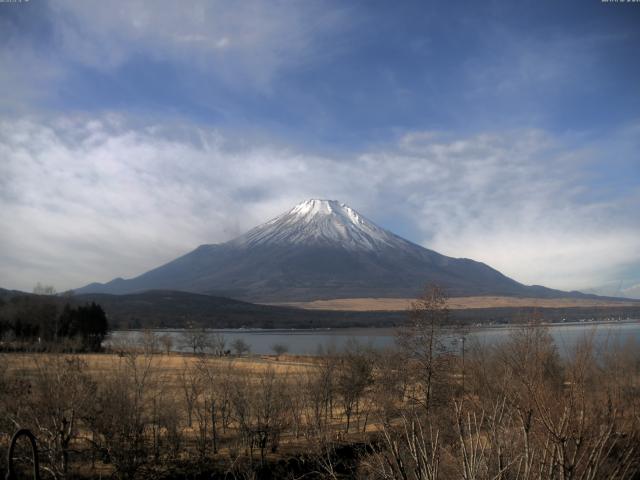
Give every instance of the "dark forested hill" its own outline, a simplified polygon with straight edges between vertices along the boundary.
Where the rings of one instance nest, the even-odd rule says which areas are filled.
[[[405,312],[361,312],[315,311],[286,307],[269,306],[249,303],[228,298],[175,291],[150,291],[141,293],[120,295],[100,294],[83,294],[74,296],[74,302],[84,303],[93,301],[103,306],[111,323],[117,328],[137,328],[146,327],[157,328],[170,327],[181,328],[192,324],[212,328],[303,328],[365,326],[389,326],[405,318]]]
[[[234,300],[228,298],[172,291],[150,291],[145,293],[120,295],[98,294],[85,294],[75,296],[73,301],[78,303],[95,302],[103,306],[114,328],[183,328],[190,325],[197,325],[210,328],[308,328],[390,326],[399,325],[408,318],[405,311],[388,312],[325,311],[261,305]],[[617,307],[526,308],[480,308],[451,310],[452,322],[469,324],[480,323],[504,323],[525,322],[534,316],[550,322],[573,321],[584,319],[604,320],[610,318],[640,318],[640,304],[636,307],[625,306]]]

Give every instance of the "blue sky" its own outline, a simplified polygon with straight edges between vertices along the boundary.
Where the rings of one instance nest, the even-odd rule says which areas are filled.
[[[442,254],[480,259],[524,283],[583,290],[606,287],[602,292],[640,296],[640,59],[640,4],[593,1],[377,2],[55,1],[34,0],[0,4],[0,225],[0,286],[29,290],[38,281],[66,289],[119,276],[133,276],[204,243],[222,242],[310,197],[340,199],[383,226]]]

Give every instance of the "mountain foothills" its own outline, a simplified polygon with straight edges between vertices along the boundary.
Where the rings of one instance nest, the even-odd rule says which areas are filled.
[[[378,226],[345,204],[336,201],[312,199],[299,204],[287,212],[226,243],[202,245],[185,255],[132,279],[115,279],[105,284],[93,283],[77,290],[76,293],[128,294],[161,289],[230,297],[253,302],[266,303],[355,298],[414,298],[427,283],[436,283],[444,287],[450,296],[483,296],[487,295],[550,298],[586,296],[578,292],[569,293],[538,286],[525,286],[485,264],[470,259],[449,257],[410,242]]]

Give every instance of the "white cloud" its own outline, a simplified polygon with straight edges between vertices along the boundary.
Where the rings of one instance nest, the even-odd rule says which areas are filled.
[[[97,119],[65,118],[43,123],[31,120],[1,123],[0,143],[1,227],[0,249],[5,253],[0,266],[0,284],[27,288],[38,279],[65,289],[93,279],[106,280],[116,276],[131,276],[187,251],[198,244],[227,240],[276,212],[305,197],[303,184],[296,190],[298,174],[309,178],[308,163],[311,159],[272,147],[238,150],[227,149],[217,132],[195,127],[189,131],[188,140],[169,126],[131,128],[123,126],[119,117]],[[277,191],[288,192],[284,199]]]
[[[606,296],[625,297],[629,298],[640,299],[640,283],[636,284],[631,283],[622,279],[610,282],[609,283],[588,289],[584,289],[586,293],[591,293]],[[639,264],[634,266],[636,269],[640,268]]]
[[[588,172],[599,159],[600,152],[588,149],[572,150],[550,134],[534,130],[524,130],[505,134],[479,135],[461,139],[457,138],[422,137],[419,146],[403,138],[401,149],[394,158],[395,169],[406,173],[395,177],[410,194],[409,198],[415,209],[415,215],[424,235],[421,243],[448,255],[468,257],[485,262],[524,283],[571,289],[585,288],[593,285],[603,278],[615,278],[621,267],[640,260],[640,221],[629,221],[628,213],[638,207],[637,200],[609,197],[603,200],[593,200],[599,196],[591,190],[593,181]]]
[[[548,133],[533,130],[454,137],[444,133],[414,132],[380,150],[365,152],[349,159],[323,157],[246,139],[239,145],[213,129],[183,124],[137,124],[115,114],[97,118],[65,117],[46,119],[33,117],[0,123],[0,230],[0,286],[28,289],[38,281],[64,289],[119,276],[132,277],[186,252],[199,244],[225,241],[311,197],[341,199],[384,226],[384,218],[404,219],[417,234],[411,239],[442,253],[484,261],[522,282],[569,289],[601,284],[616,278],[621,267],[640,263],[640,221],[628,219],[639,197],[590,199],[588,170],[598,157],[597,149],[574,150]]]

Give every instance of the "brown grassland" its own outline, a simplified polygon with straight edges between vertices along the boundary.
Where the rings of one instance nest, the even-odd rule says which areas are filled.
[[[462,309],[491,308],[501,308],[505,307],[516,308],[532,307],[536,308],[564,308],[587,307],[607,307],[638,306],[638,301],[567,298],[546,299],[542,298],[507,297],[494,296],[475,296],[471,297],[452,297],[448,299],[448,308],[453,310]],[[308,302],[297,302],[279,303],[278,305],[317,310],[356,311],[403,311],[408,309],[415,300],[410,298],[348,298],[342,299],[317,300]]]

